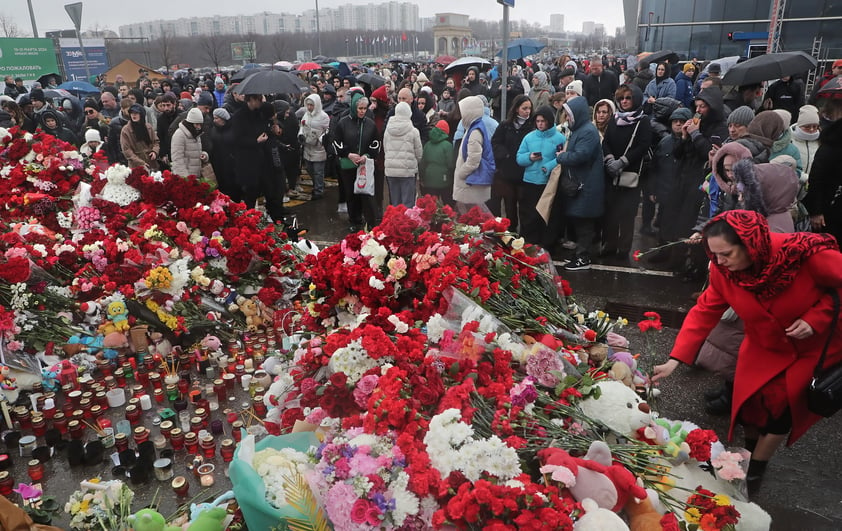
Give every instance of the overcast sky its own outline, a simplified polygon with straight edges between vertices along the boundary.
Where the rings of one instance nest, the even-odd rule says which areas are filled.
[[[299,2],[284,0],[272,2],[264,0],[205,0],[188,2],[167,0],[142,0],[138,2],[125,2],[118,0],[84,0],[82,23],[83,30],[97,27],[110,29],[116,32],[120,25],[148,20],[199,16],[252,14],[264,11],[297,13],[305,9],[314,8],[316,0],[306,0]],[[556,0],[515,0],[515,7],[510,12],[511,20],[523,20],[548,25],[550,13],[561,13],[565,15],[565,30],[581,31],[583,21],[593,21],[605,24],[608,34],[614,34],[614,28],[623,24],[622,0],[599,0],[564,2]],[[473,18],[486,19],[502,18],[502,7],[493,0],[418,0],[421,17],[433,16],[436,12],[452,12],[468,14]],[[44,32],[60,29],[72,29],[72,24],[63,7],[71,0],[32,0],[39,36],[43,36]],[[26,0],[1,0],[0,5],[0,14],[12,20],[25,32],[31,35],[31,27]],[[334,7],[345,4],[382,3],[377,0],[319,0],[319,7]]]

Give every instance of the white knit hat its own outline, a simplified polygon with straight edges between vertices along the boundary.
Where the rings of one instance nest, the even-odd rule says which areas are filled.
[[[222,78],[220,76],[216,76],[215,81],[214,79],[214,84],[224,84],[224,82]]]
[[[565,92],[575,92],[578,96],[582,96],[583,92],[583,82],[580,80],[574,80],[565,88]]]
[[[200,124],[204,123],[204,119],[201,111],[197,108],[193,108],[189,110],[185,119],[186,122],[196,124]]]
[[[102,141],[100,133],[97,129],[89,128],[85,133],[85,143],[95,141],[101,143]]]
[[[815,125],[819,124],[820,122],[818,109],[812,105],[803,105],[799,110],[798,118],[797,123],[798,126]]]

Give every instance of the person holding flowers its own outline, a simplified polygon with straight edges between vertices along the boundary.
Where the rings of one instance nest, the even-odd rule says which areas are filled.
[[[693,364],[704,341],[730,305],[745,323],[745,339],[740,348],[735,375],[729,439],[733,436],[734,425],[738,422],[745,428],[745,446],[752,454],[747,479],[750,493],[757,492],[768,462],[782,442],[794,443],[821,417],[808,409],[806,391],[829,334],[833,334],[827,349],[824,367],[830,367],[842,360],[842,335],[839,330],[838,315],[834,315],[831,290],[838,292],[842,286],[842,255],[834,238],[825,234],[796,233],[786,234],[772,233],[765,218],[756,211],[732,210],[716,216],[704,227],[702,243],[712,262],[709,285],[687,316],[667,362],[655,367],[652,380],[656,382],[670,375],[680,363]]]

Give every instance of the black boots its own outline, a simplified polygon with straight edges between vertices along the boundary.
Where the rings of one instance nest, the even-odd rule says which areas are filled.
[[[748,493],[750,499],[756,496],[760,489],[763,477],[765,473],[768,461],[761,461],[750,459],[749,466],[746,478]]]

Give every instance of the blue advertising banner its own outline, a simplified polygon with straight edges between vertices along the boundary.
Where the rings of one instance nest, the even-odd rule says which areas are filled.
[[[76,39],[59,39],[61,57],[64,69],[66,80],[82,80],[90,82],[92,80],[86,79],[85,59]],[[103,39],[83,39],[90,75],[94,76],[106,72],[110,68],[107,56],[105,44]]]

